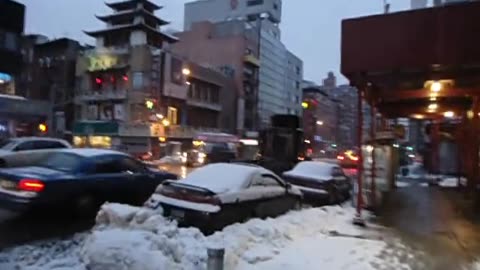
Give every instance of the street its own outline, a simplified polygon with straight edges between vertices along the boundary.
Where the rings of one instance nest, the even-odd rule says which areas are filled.
[[[47,213],[46,212],[31,216],[17,216],[4,210],[0,210],[0,232],[2,232],[0,238],[0,249],[38,240],[68,236],[72,234],[90,229],[94,224],[94,219],[85,219],[75,218],[68,213],[62,213],[54,211]],[[178,165],[159,165],[159,169],[168,171],[177,175],[183,178],[194,169]]]

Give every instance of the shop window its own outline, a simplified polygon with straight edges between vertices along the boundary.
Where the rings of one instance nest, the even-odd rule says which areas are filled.
[[[177,108],[169,106],[167,110],[167,118],[172,125],[177,125],[178,121],[178,112]]]

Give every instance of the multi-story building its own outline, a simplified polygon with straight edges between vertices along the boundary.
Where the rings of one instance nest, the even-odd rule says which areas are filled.
[[[338,121],[337,138],[337,142],[339,146],[347,149],[352,147],[356,145],[357,137],[357,116],[358,96],[357,89],[348,85],[338,85],[332,92],[331,90],[331,94],[338,102],[339,109],[338,112]]]
[[[178,38],[161,32],[160,27],[168,23],[154,15],[155,10],[162,8],[147,0],[129,0],[106,4],[114,10],[114,14],[96,17],[108,24],[106,29],[86,33],[96,39],[96,47],[81,54],[77,62],[77,91],[75,96],[77,121],[74,127],[74,144],[80,146],[108,147],[136,154],[151,152],[155,156],[159,151],[159,143],[168,140],[191,141],[197,132],[208,131],[220,131],[222,120],[221,114],[223,109],[222,98],[232,88],[229,84],[229,80],[219,72],[197,64],[171,51],[171,44],[177,42]]]
[[[169,123],[165,131],[165,136],[171,140],[191,140],[198,132],[230,132],[230,121],[232,116],[224,113],[229,111],[229,101],[234,91],[233,81],[224,75],[221,71],[202,66],[192,61],[185,60],[181,56],[171,53],[167,53],[165,59],[164,78],[164,84],[162,96],[160,100],[160,107],[165,108],[162,113],[164,117]]]
[[[40,100],[48,102],[53,106],[49,114],[49,134],[53,136],[64,137],[71,134],[74,120],[74,105],[75,71],[77,55],[83,48],[77,41],[66,38],[62,38],[49,41],[45,36],[37,35],[29,35],[24,37],[22,49],[24,62],[24,67],[17,85],[20,90],[18,94],[34,100]]]
[[[250,24],[243,21],[232,20],[218,23],[204,22],[195,23],[186,31],[177,34],[179,41],[170,47],[173,52],[199,64],[220,70],[228,77],[231,77],[234,83],[234,87],[233,91],[227,92],[222,99],[224,106],[222,114],[222,126],[232,132],[239,132],[257,129],[258,125],[257,103],[258,97],[259,62],[258,58],[259,34],[258,29],[255,24]]]
[[[40,131],[37,128],[39,124],[44,124],[48,117],[51,109],[48,102],[34,101],[30,100],[18,95],[23,93],[18,86],[18,81],[20,80],[23,64],[22,49],[21,43],[24,26],[24,22],[25,6],[16,2],[9,0],[0,1],[0,138],[12,136],[22,136],[42,134],[46,130]]]
[[[328,150],[332,145],[337,145],[338,105],[337,101],[327,94],[327,92],[320,86],[308,86],[303,89],[303,124],[304,136],[308,143],[310,143],[315,154],[322,150]]]
[[[162,109],[159,104],[162,96],[164,79],[163,72],[165,64],[165,54],[162,50],[165,44],[176,42],[176,38],[160,31],[161,26],[167,25],[167,22],[155,16],[154,12],[162,7],[147,0],[128,0],[124,1],[106,4],[114,11],[111,15],[97,16],[98,19],[106,23],[106,28],[98,31],[87,31],[86,34],[96,39],[96,47],[85,51],[78,57],[76,69],[77,80],[75,98],[76,106],[75,110],[76,122],[73,129],[75,145],[82,146],[109,147],[135,153],[155,152],[158,148],[159,137],[165,136],[164,127],[171,124],[165,121],[163,126],[161,120]],[[188,89],[186,84],[183,88]]]
[[[279,26],[281,19],[282,2],[279,0],[267,0],[263,1],[253,0],[243,1],[203,0],[185,4],[185,18],[184,25],[185,29],[191,29],[194,23],[204,21],[218,22],[236,20],[254,24],[258,27],[260,44],[259,48],[260,64],[258,98],[257,102],[258,104],[259,128],[268,125],[270,120],[270,116],[274,114],[293,114],[301,115],[300,104],[296,103],[297,97],[290,96],[294,93],[298,94],[298,100],[301,100],[301,88],[300,86],[302,79],[297,79],[303,77],[303,63],[289,51],[281,41],[281,32]],[[287,76],[291,70],[295,70],[296,76]],[[291,63],[296,63],[295,68],[291,69],[289,59]]]
[[[301,101],[303,93],[302,94],[303,68],[303,64],[302,60],[292,53],[287,50],[287,67],[285,77],[285,87],[284,87],[287,91],[287,99],[285,99],[285,106],[287,109],[286,113],[288,114],[301,116]]]
[[[184,21],[185,30],[190,30],[193,23],[208,20],[214,22],[218,22],[236,19],[245,19],[249,17],[254,19],[254,20],[263,14],[263,16],[268,16],[270,21],[277,23],[281,23],[282,9],[282,0],[244,0],[246,1],[234,0],[229,1],[221,0],[204,0],[202,1],[198,1],[190,2],[185,4]]]

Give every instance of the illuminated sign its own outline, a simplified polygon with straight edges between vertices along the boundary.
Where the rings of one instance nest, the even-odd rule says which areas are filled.
[[[99,56],[89,56],[88,59],[88,71],[96,71],[109,69],[118,65],[119,61],[117,57],[115,57],[107,55],[101,55]]]

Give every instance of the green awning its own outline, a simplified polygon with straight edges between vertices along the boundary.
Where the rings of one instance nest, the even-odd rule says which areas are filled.
[[[74,125],[73,130],[73,134],[82,136],[81,135],[85,136],[90,135],[117,135],[119,131],[119,124],[115,122],[76,122]]]

